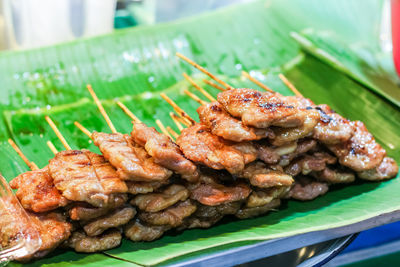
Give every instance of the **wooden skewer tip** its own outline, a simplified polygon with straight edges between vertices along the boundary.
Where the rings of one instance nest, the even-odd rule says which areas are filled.
[[[49,116],[45,116],[46,121],[48,122],[50,126],[65,148],[67,150],[71,150],[71,148],[67,142],[66,140],[58,129],[54,122],[53,122]]]

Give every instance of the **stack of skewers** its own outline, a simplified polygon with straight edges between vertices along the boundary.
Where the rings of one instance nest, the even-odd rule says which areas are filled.
[[[72,150],[50,117],[45,117],[67,150],[59,152],[48,142],[55,156],[46,167],[40,169],[26,158],[12,140],[8,140],[32,170],[13,179],[10,183],[23,207],[28,211],[31,219],[30,226],[39,232],[43,243],[39,251],[20,260],[42,257],[57,247],[70,247],[79,252],[93,252],[106,250],[118,246],[124,235],[133,241],[152,241],[170,229],[207,228],[228,215],[243,219],[261,215],[279,206],[282,199],[311,200],[326,193],[331,185],[352,183],[357,178],[373,181],[379,181],[395,177],[399,168],[394,160],[386,156],[386,151],[379,145],[361,122],[347,120],[325,105],[315,105],[311,100],[304,98],[284,76],[279,76],[291,88],[296,96],[282,96],[245,73],[243,74],[267,91],[262,92],[251,89],[235,89],[183,55],[177,55],[208,75],[219,84],[209,81],[207,83],[221,90],[216,99],[198,85],[188,75],[183,76],[212,102],[207,102],[185,89],[185,93],[202,105],[197,109],[200,120],[199,124],[190,117],[165,94],[160,95],[172,106],[176,113],[169,113],[181,132],[177,133],[157,120],[162,133],[144,124],[121,103],[117,104],[133,119],[133,130],[130,135],[118,133],[91,87],[88,88],[101,113],[110,127],[112,133],[91,132],[78,123],[74,122],[99,148],[102,155],[85,150]],[[12,232],[9,227],[0,234],[12,240]]]

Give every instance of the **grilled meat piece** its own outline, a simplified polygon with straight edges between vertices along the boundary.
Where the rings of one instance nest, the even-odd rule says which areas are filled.
[[[254,146],[250,143],[235,143],[223,139],[215,135],[211,134],[205,126],[201,124],[196,124],[183,130],[181,134],[177,139],[177,143],[186,157],[196,163],[202,164],[214,169],[219,169],[217,170],[225,169],[232,173],[238,173],[243,170],[244,165],[256,159],[257,152]]]
[[[264,93],[251,89],[243,88],[238,89],[233,89],[222,92],[218,94],[218,102],[223,106],[226,111],[234,117],[240,118],[244,125],[252,126],[258,128],[266,128],[270,126],[276,126],[286,128],[298,127],[302,125],[309,114],[315,112],[311,109],[307,109],[299,107],[298,100],[282,96],[278,93],[274,94]]]
[[[302,156],[295,160],[285,167],[284,172],[292,176],[296,176],[300,174],[306,175],[314,171],[323,171],[326,167],[327,164],[335,164],[337,159],[329,154],[325,152],[315,152],[311,155],[306,154]]]
[[[263,141],[258,143],[257,142],[256,146],[258,153],[258,158],[264,162],[268,164],[276,164],[289,155],[290,155],[297,151],[297,141],[291,142],[278,147],[273,146],[270,144],[266,142]]]
[[[126,181],[126,183],[128,187],[128,193],[135,195],[138,194],[143,194],[150,193],[164,185],[168,183],[168,181],[158,182],[142,182]]]
[[[359,121],[355,121],[350,123],[354,126],[355,131],[353,135],[347,142],[334,145],[328,145],[328,147],[339,159],[340,164],[350,168],[357,172],[373,169],[379,166],[383,160],[386,155],[386,151],[377,143],[371,133],[369,133],[367,129],[363,123]]]
[[[265,190],[259,190],[253,191],[249,197],[246,202],[246,208],[262,207],[268,204],[275,199],[284,197],[289,191],[291,187],[289,186],[281,186],[277,187],[269,188]]]
[[[132,131],[131,135],[134,141],[138,144],[144,147],[147,152],[153,157],[155,163],[159,164],[164,167],[174,171],[190,182],[194,182],[197,181],[199,174],[196,166],[190,161],[185,158],[182,153],[178,146],[167,136],[158,132],[152,126],[151,128],[142,123],[134,123],[133,131]]]
[[[317,147],[317,143],[315,140],[311,139],[302,139],[297,142],[297,144],[296,149],[292,152],[281,156],[279,163],[280,166],[284,167],[288,165],[293,159],[314,149]]]
[[[135,144],[130,136],[125,134],[115,133],[110,134],[95,132],[91,135],[95,145],[98,146],[105,158],[115,167],[120,178],[124,180],[143,181],[147,182],[156,181],[163,181],[169,178],[172,174],[172,172],[156,163],[153,157],[148,154],[145,149]]]
[[[354,132],[354,127],[351,122],[335,112],[327,105],[319,105],[315,108],[320,112],[320,119],[318,123],[315,127],[313,133],[313,137],[323,143],[329,145],[339,144],[348,141],[352,136]]]
[[[122,238],[121,232],[116,229],[111,229],[99,236],[88,236],[82,231],[78,231],[74,232],[68,241],[68,245],[76,251],[86,253],[91,253],[98,252],[111,249],[116,247],[120,245]]]
[[[328,190],[329,189],[328,184],[320,182],[314,181],[311,179],[307,177],[298,177],[300,178],[296,178],[296,181],[294,185],[288,193],[289,194],[285,197],[296,199],[296,200],[307,201],[312,200],[316,198],[321,195],[325,194]]]
[[[212,134],[219,136],[227,140],[238,142],[257,140],[264,138],[274,138],[274,133],[269,129],[261,129],[247,126],[242,123],[242,121],[233,117],[223,109],[223,107],[217,102],[214,102],[201,106],[197,109],[201,123],[207,127]]]
[[[76,220],[87,221],[97,218],[106,214],[112,210],[122,206],[127,202],[128,198],[127,194],[114,194],[109,196],[109,200],[106,206],[100,208],[91,206],[87,203],[83,202],[81,203],[77,203],[69,209],[69,215],[72,220]]]
[[[281,202],[281,200],[279,199],[273,199],[273,200],[263,206],[253,207],[245,207],[240,209],[235,215],[237,218],[242,219],[255,217],[266,213],[271,210],[276,208],[280,206]]]
[[[152,225],[168,225],[172,227],[176,227],[182,224],[184,219],[192,214],[196,211],[196,206],[190,200],[186,200],[186,201],[178,203],[177,204],[166,209],[162,211],[156,212],[144,212],[139,214],[140,220]]]
[[[91,152],[87,150],[69,150],[57,153],[55,157],[49,161],[49,170],[50,174],[53,178],[56,188],[62,192],[63,196],[69,200],[76,201],[84,201],[96,207],[101,207],[106,206],[109,200],[109,195],[116,193],[125,193],[128,189],[125,183],[119,179],[114,169],[105,160],[102,156]]]
[[[264,188],[279,186],[290,186],[293,182],[293,178],[290,176],[279,170],[274,170],[268,167],[262,162],[258,161],[247,165],[244,170],[240,176],[249,180],[252,185],[257,187]]]
[[[153,226],[155,225],[146,225],[148,224],[142,222],[138,219],[131,221],[129,224],[124,227],[124,234],[130,239],[135,242],[144,241],[152,241],[157,239],[161,237],[164,233],[165,232],[172,228],[171,227],[167,225]]]
[[[34,211],[35,212],[45,212],[53,210],[62,207],[66,206],[68,204],[68,200],[58,191],[54,185],[53,180],[50,176],[47,167],[40,170],[29,171],[18,176],[11,181],[10,185],[12,189],[17,189],[16,195],[25,209]]]
[[[344,183],[350,183],[355,181],[355,177],[354,173],[348,171],[344,171],[336,169],[334,169],[331,167],[326,167],[324,170],[315,172],[311,172],[311,174],[316,180],[324,182],[331,184]]]
[[[139,195],[132,199],[130,203],[135,206],[136,206],[141,210],[148,212],[157,212],[165,209],[173,205],[179,201],[185,201],[189,196],[189,191],[185,187],[181,185],[174,184],[159,193],[153,193],[143,194]]]
[[[291,128],[274,128],[275,138],[270,142],[276,146],[280,146],[297,140],[312,135],[315,127],[320,121],[320,116],[318,112],[312,109],[311,109],[307,115],[302,125],[297,127]]]
[[[374,181],[378,181],[392,178],[396,176],[399,170],[399,168],[397,164],[393,159],[389,157],[385,157],[379,166],[373,169],[368,170],[357,173],[358,177],[365,180]]]
[[[191,198],[199,202],[204,205],[209,206],[215,206],[227,203],[239,201],[247,198],[251,191],[250,187],[243,183],[237,183],[233,185],[226,186],[218,183],[216,179],[208,176],[202,175],[201,177],[201,181],[199,184],[191,186],[189,188],[191,192]]]
[[[102,234],[106,230],[112,228],[116,228],[123,225],[127,224],[136,214],[135,208],[128,206],[124,206],[106,215],[89,222],[83,226],[85,233],[89,236],[96,236]]]
[[[62,194],[66,199],[73,201],[80,201],[87,202],[96,207],[101,207],[106,206],[109,201],[109,195],[116,193],[123,193],[127,191],[127,187],[125,183],[119,179],[115,171],[102,156],[91,152],[87,150],[70,150],[57,153],[55,157],[49,161],[49,171],[54,181],[55,186]]]

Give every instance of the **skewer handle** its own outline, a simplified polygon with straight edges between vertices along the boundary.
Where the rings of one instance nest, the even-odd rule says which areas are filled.
[[[49,116],[45,116],[46,121],[48,122],[50,126],[53,130],[65,148],[67,150],[71,150],[71,148],[63,136]]]
[[[141,120],[130,111],[122,102],[118,101],[117,100],[117,104],[125,113],[126,114],[135,122],[137,123],[141,123]]]
[[[258,80],[253,77],[248,73],[246,71],[242,71],[242,75],[260,87],[267,91],[271,93],[275,93],[275,91],[269,88],[269,87],[262,83]]]
[[[87,87],[88,90],[95,102],[100,112],[106,121],[106,122],[113,133],[117,133],[117,131],[109,117],[104,109],[104,108],[101,103],[94,91],[90,84],[88,84]]]
[[[288,80],[282,73],[278,75],[279,77],[282,81],[295,95],[299,97],[303,97],[303,96],[289,80]]]
[[[217,100],[213,97],[206,91],[196,83],[195,83],[193,79],[185,73],[183,73],[184,78],[187,80],[198,90],[208,99],[212,102],[214,102]]]
[[[28,159],[23,153],[20,149],[12,139],[8,139],[8,142],[16,152],[21,158],[28,167],[32,170],[37,170],[39,169],[37,165],[33,162],[29,161]]]

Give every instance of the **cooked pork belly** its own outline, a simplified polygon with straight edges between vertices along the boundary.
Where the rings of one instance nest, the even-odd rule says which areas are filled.
[[[339,169],[331,167],[327,167],[321,171],[319,171],[311,172],[311,175],[319,181],[325,182],[331,184],[345,183],[349,183],[354,182],[355,178],[355,176],[353,172]]]
[[[208,104],[200,106],[197,110],[201,123],[207,127],[212,134],[219,136],[227,140],[238,142],[257,140],[264,138],[274,138],[274,133],[269,129],[261,129],[247,126],[242,123],[242,121],[233,117],[223,109],[223,107],[217,102],[213,102]]]
[[[296,181],[294,185],[288,193],[286,197],[291,198],[298,200],[305,201],[312,200],[316,198],[321,195],[325,194],[328,190],[329,189],[328,184],[320,182],[314,181],[311,179],[307,177],[298,177],[300,178],[296,178]]]
[[[211,168],[220,170],[221,169],[225,169],[234,174],[241,172],[246,164],[256,159],[257,155],[257,152],[253,144],[245,142],[246,143],[235,143],[223,139],[209,132],[207,128],[201,124],[197,124],[183,130],[181,134],[177,139],[177,143],[186,157],[196,163],[205,165]]]
[[[66,206],[68,204],[68,200],[58,191],[54,185],[53,179],[50,177],[49,172],[47,167],[40,170],[29,171],[18,176],[11,181],[10,185],[12,189],[17,189],[16,194],[17,197],[25,209],[34,211],[35,212],[44,212],[53,210],[62,207]]]
[[[366,180],[374,181],[378,181],[392,178],[396,176],[399,170],[399,168],[397,164],[393,159],[389,157],[385,157],[379,166],[373,169],[368,170],[360,172],[357,174],[359,178]]]
[[[257,187],[264,188],[279,186],[290,186],[293,182],[293,178],[289,175],[279,170],[275,170],[270,168],[262,162],[258,161],[247,165],[244,170],[239,176],[248,179],[252,185]]]
[[[287,166],[285,167],[284,172],[292,176],[296,176],[300,174],[306,175],[314,171],[314,172],[323,171],[326,167],[327,164],[335,164],[337,159],[331,155],[325,152],[315,152],[311,155],[307,154],[299,157],[293,161]]]
[[[155,181],[163,181],[167,179],[172,175],[171,171],[161,166],[155,162],[154,158],[149,155],[144,148],[136,145],[130,136],[125,134],[115,133],[110,134],[94,132],[92,136],[95,145],[98,146],[105,158],[115,167],[120,178],[125,180],[142,181],[148,182]]]
[[[168,179],[167,181],[157,182],[142,182],[126,181],[126,183],[128,187],[128,193],[135,195],[139,194],[143,194],[150,193],[156,190],[162,186],[166,184],[168,184]]]
[[[142,123],[134,123],[133,130],[131,134],[134,141],[138,144],[144,147],[147,152],[153,157],[155,163],[159,164],[164,167],[174,171],[182,176],[182,178],[186,179],[191,182],[195,182],[198,178],[199,174],[196,166],[190,161],[184,157],[181,151],[177,145],[167,136],[158,132],[152,127],[148,127]]]
[[[352,137],[346,142],[334,145],[328,145],[328,148],[339,158],[339,163],[357,172],[368,170],[378,167],[381,163],[386,155],[386,151],[377,143],[371,133],[369,133],[367,129],[363,123],[359,121],[355,121],[350,123],[354,126],[355,131]]]
[[[78,231],[74,232],[68,241],[68,245],[76,251],[86,253],[91,253],[103,251],[114,248],[120,245],[122,238],[120,231],[116,229],[111,229],[99,236],[88,236],[82,231]]]
[[[173,205],[179,201],[185,201],[189,196],[189,191],[185,187],[181,185],[173,184],[168,187],[159,193],[154,193],[142,194],[135,197],[130,203],[135,206],[136,206],[141,210],[149,212],[157,212],[167,208]]]
[[[289,186],[278,186],[280,187],[275,187],[262,190],[259,190],[253,191],[249,197],[246,202],[246,207],[251,208],[258,207],[262,207],[268,204],[275,199],[284,197],[289,191],[292,188]]]
[[[242,219],[255,217],[266,213],[271,210],[276,208],[280,206],[282,200],[278,199],[273,199],[273,200],[263,206],[251,207],[245,207],[240,209],[235,215],[237,218]]]
[[[127,224],[136,214],[136,209],[130,206],[125,206],[115,210],[110,213],[99,218],[97,218],[87,223],[83,227],[85,233],[89,236],[96,236],[102,234],[106,230],[112,228],[116,228],[123,225]]]
[[[184,219],[192,214],[196,211],[196,205],[191,202],[190,200],[186,200],[186,201],[178,203],[164,210],[157,212],[144,212],[139,214],[139,219],[151,225],[168,225],[172,227],[176,227],[182,224]]]
[[[106,206],[109,201],[109,195],[116,193],[123,193],[127,191],[127,185],[120,179],[115,171],[104,158],[103,156],[93,153],[87,150],[70,150],[57,153],[55,157],[49,161],[49,172],[53,179],[56,188],[61,192],[63,196],[69,200],[87,202],[96,207],[101,207]]]
[[[126,237],[135,242],[144,241],[152,241],[157,239],[161,237],[164,233],[170,229],[171,229],[171,226],[165,225],[153,226],[155,225],[149,225],[143,222],[142,222],[138,219],[132,221],[124,227],[124,233]]]

